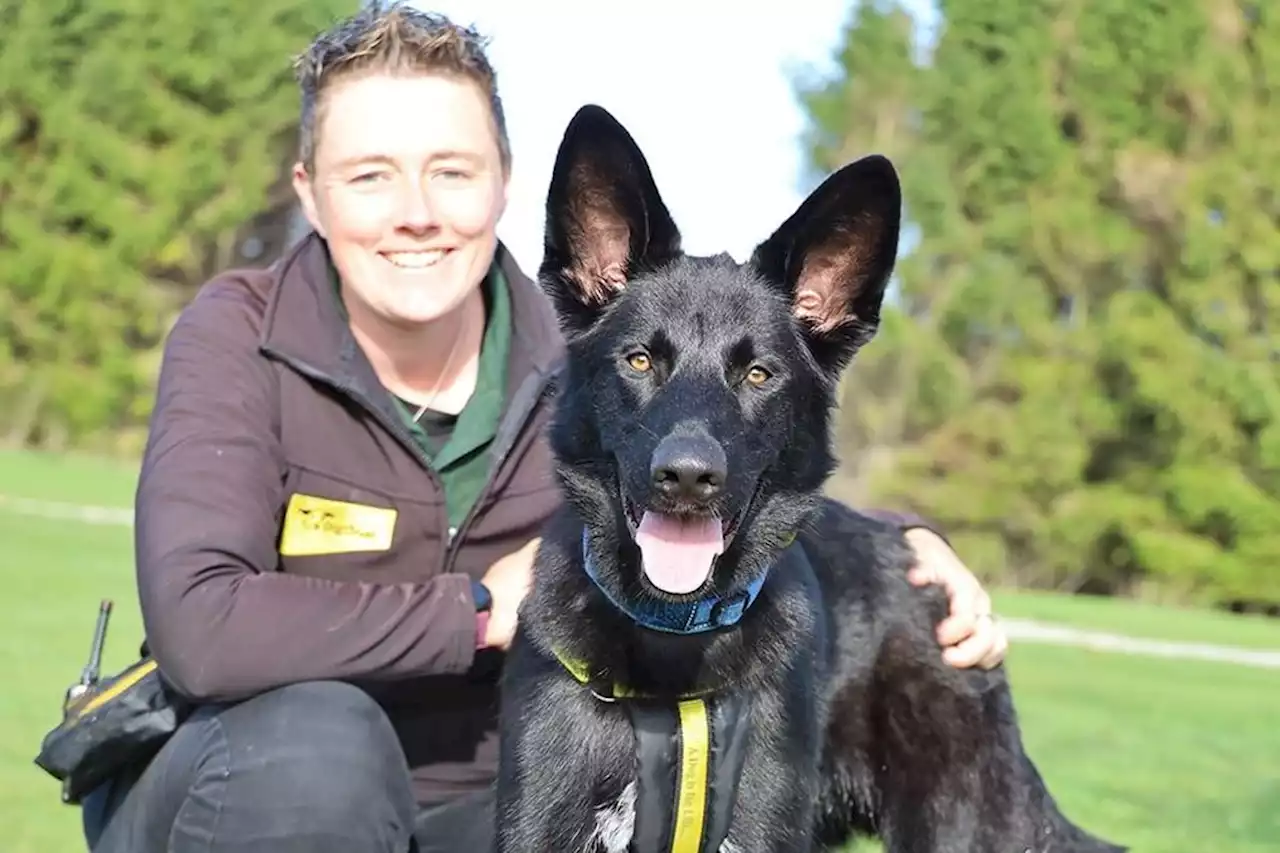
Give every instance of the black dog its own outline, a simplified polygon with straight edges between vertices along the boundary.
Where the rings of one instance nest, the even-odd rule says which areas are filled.
[[[742,266],[726,255],[706,258],[683,255],[678,231],[632,138],[605,110],[586,106],[569,124],[553,170],[541,279],[560,315],[570,347],[551,439],[567,504],[547,528],[502,686],[503,751],[498,790],[498,849],[504,853],[806,851],[839,847],[859,831],[881,836],[890,851],[1116,851],[1065,819],[1024,752],[1004,671],[958,670],[943,662],[933,629],[947,608],[942,595],[912,587],[904,578],[911,556],[900,534],[820,495],[832,467],[829,418],[841,369],[874,334],[898,243],[901,199],[895,169],[882,157],[863,158],[829,177]]]

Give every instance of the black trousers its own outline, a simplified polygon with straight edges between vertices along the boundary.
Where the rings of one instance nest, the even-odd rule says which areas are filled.
[[[425,811],[414,802],[407,764],[393,728],[381,708],[362,690],[339,682],[311,682],[284,687],[235,704],[200,707],[186,720],[146,767],[128,778],[113,780],[85,797],[82,807],[84,830],[91,853],[429,853],[485,853],[493,847],[494,799],[491,790]]]

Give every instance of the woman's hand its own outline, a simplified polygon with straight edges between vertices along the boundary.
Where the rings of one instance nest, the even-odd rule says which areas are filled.
[[[937,634],[946,661],[959,669],[977,665],[989,670],[1003,661],[1008,648],[1007,637],[992,612],[991,599],[974,575],[945,541],[933,532],[923,528],[912,528],[904,534],[916,555],[916,564],[908,574],[909,581],[918,586],[937,582],[945,587],[950,603],[950,614],[938,625]]]

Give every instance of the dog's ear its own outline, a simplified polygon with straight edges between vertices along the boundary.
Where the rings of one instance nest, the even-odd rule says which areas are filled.
[[[878,329],[882,299],[896,259],[901,218],[901,189],[896,171],[888,159],[873,154],[847,165],[827,178],[771,236],[756,249],[752,260],[769,281],[783,289],[803,327],[809,347],[824,370],[837,374]]]
[[[544,251],[539,277],[557,309],[566,332],[571,334],[589,328],[601,311],[637,272],[663,264],[679,253],[681,237],[657,189],[646,159],[627,130],[607,110],[593,104],[581,108],[567,126],[554,164],[547,200]]]

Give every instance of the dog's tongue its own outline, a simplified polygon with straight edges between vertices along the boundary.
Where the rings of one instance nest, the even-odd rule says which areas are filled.
[[[718,517],[684,519],[653,512],[646,512],[637,530],[636,541],[642,553],[642,568],[645,575],[655,587],[672,594],[687,594],[700,588],[710,575],[715,557],[722,553],[724,545],[721,523]]]

